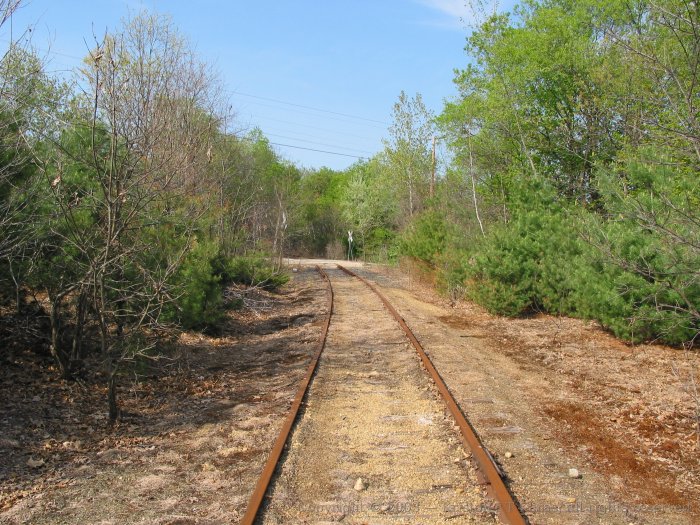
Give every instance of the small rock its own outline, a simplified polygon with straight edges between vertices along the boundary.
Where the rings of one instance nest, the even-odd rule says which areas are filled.
[[[354,488],[356,491],[362,491],[366,489],[367,488],[367,484],[365,482],[362,478],[357,478],[357,479],[355,483]]]
[[[97,456],[106,461],[112,461],[119,458],[122,455],[118,449],[109,449],[107,450],[101,451],[97,453]]]
[[[385,512],[389,511],[391,507],[390,506],[385,504],[380,507],[381,512]]]
[[[458,494],[462,494],[464,493],[464,489],[461,487],[459,487],[455,489],[456,493]]]
[[[509,459],[513,457],[513,456],[512,452],[509,451],[505,453],[505,458],[508,458]]]
[[[460,458],[455,458],[453,461],[454,464],[458,464],[461,463],[462,459]]]
[[[570,478],[577,479],[581,477],[581,475],[577,469],[575,468],[570,468],[568,472],[568,475]]]
[[[577,499],[573,497],[569,497],[568,499],[567,497],[567,503],[571,504],[576,503]]]
[[[72,450],[80,450],[82,447],[82,441],[79,440],[75,441],[64,441],[61,446],[65,449]]]
[[[29,458],[27,462],[27,465],[31,468],[38,468],[44,465],[45,464],[44,460],[40,458],[40,459],[35,460],[34,458]]]

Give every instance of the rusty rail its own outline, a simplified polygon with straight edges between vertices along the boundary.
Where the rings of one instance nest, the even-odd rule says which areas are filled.
[[[341,265],[337,265],[339,269],[347,274],[360,280],[372,290],[381,300],[384,305],[397,321],[416,350],[424,366],[430,375],[458,426],[464,443],[471,452],[488,495],[497,503],[499,517],[504,524],[515,525],[525,525],[527,522],[502,478],[498,468],[487,449],[483,445],[475,430],[465,416],[420,343],[401,316],[382,293],[370,282]]]
[[[316,369],[321,354],[324,348],[333,309],[333,290],[329,277],[319,265],[316,269],[327,284],[328,309],[321,334],[318,341],[316,352],[299,387],[288,415],[275,442],[254,490],[251,496],[245,513],[241,521],[241,525],[253,525],[255,521],[274,473],[300,409],[302,403]]]

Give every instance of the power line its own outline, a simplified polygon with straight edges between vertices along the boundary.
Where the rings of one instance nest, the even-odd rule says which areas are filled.
[[[299,127],[308,128],[335,134],[348,136],[365,140],[368,140],[367,136],[358,135],[353,133],[350,133],[343,131],[334,130],[307,124],[304,124],[287,120],[277,119],[273,117],[266,116],[257,116],[258,120],[267,120],[271,121],[286,124],[290,124]]]
[[[292,106],[306,109],[324,113],[332,114],[349,118],[357,119],[384,125],[389,125],[386,122],[350,114],[327,110],[290,102],[280,100],[271,98],[248,94],[236,91],[232,94],[246,97]]]
[[[359,150],[358,147],[363,148],[367,147],[371,148],[375,146],[377,141],[366,136],[364,137],[346,138],[342,136],[334,136],[332,130],[327,130],[328,134],[321,136],[316,132],[310,132],[295,124],[299,129],[274,125],[261,127],[265,131],[280,133],[291,134],[295,137],[304,137],[313,140],[325,140],[328,138],[336,139],[341,143],[346,144],[350,144],[351,148],[343,147],[346,149],[354,149],[365,152],[367,150]],[[361,139],[361,142],[357,142],[356,139]]]
[[[299,142],[309,143],[310,144],[320,146],[330,147],[338,149],[343,149],[345,150],[371,154],[372,152],[366,150],[362,150],[340,146],[332,144],[322,143],[310,140],[301,139],[293,137],[271,133],[265,133],[266,136],[272,136],[284,139],[293,140]]]
[[[80,57],[58,51],[53,50],[50,46],[48,47],[43,46],[34,44],[32,41],[27,41],[26,43],[30,49],[42,52],[46,54],[55,55],[73,59],[77,60],[81,62],[84,60],[87,55]],[[15,40],[10,40],[4,38],[0,39],[0,43],[9,45],[18,42]]]
[[[387,125],[386,122],[350,114],[317,108],[300,104],[238,92],[233,92],[234,95],[242,96],[295,107],[338,116],[365,121],[378,124]],[[363,159],[368,157],[337,152],[274,142],[267,142],[272,145],[322,153],[359,159]],[[364,152],[370,154],[368,150],[360,150],[334,145],[322,143],[274,134],[267,134],[269,135],[317,145],[333,147],[350,151]],[[82,58],[72,55],[36,46],[33,48],[51,54],[81,60]],[[75,71],[72,69],[67,69],[63,70],[56,70],[50,72],[66,72]],[[302,125],[302,126],[329,131],[314,126]],[[264,106],[273,107],[268,105],[257,103]],[[361,138],[355,134],[355,137]]]
[[[280,143],[267,141],[268,144],[272,145],[292,148],[323,153],[340,156],[350,157],[360,159],[364,159],[368,157],[366,157],[330,151],[298,146]],[[256,142],[256,140],[251,138],[243,137],[240,139],[252,142]]]
[[[269,144],[286,147],[311,151],[324,153],[334,155],[349,157],[360,159],[364,159],[368,157],[365,157],[354,155],[341,153],[304,147],[278,143],[273,142],[269,142]]]
[[[257,101],[249,101],[244,104],[252,104],[274,109],[280,111],[292,112],[322,118],[326,120],[332,120],[345,123],[352,122],[348,117],[335,116],[328,114],[324,115],[307,110],[290,107],[280,107],[280,106]],[[385,129],[385,125],[368,122],[363,125],[381,129]],[[356,124],[363,124],[360,122],[356,122]]]
[[[343,113],[286,101],[272,98],[249,94],[238,91],[235,91],[231,94],[251,98],[305,109],[323,113],[331,114],[348,118],[370,122],[383,125],[389,125],[387,122],[351,114]],[[82,61],[85,57],[80,57],[39,46],[32,46],[36,49],[51,54]],[[12,43],[4,39],[0,39],[4,43]]]

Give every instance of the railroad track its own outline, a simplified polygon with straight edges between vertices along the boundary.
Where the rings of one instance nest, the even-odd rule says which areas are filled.
[[[364,319],[376,319],[378,324],[370,331],[380,339],[387,339],[378,343],[383,349],[394,348],[407,338],[418,354],[422,367],[426,371],[450,414],[454,427],[458,428],[465,454],[471,458],[475,471],[476,483],[485,490],[489,501],[480,503],[479,507],[482,512],[484,508],[497,515],[503,524],[523,524],[527,521],[521,513],[502,476],[501,472],[480,440],[473,427],[466,418],[420,343],[398,312],[376,286],[345,267],[338,265],[338,269],[353,280],[360,281],[379,298],[386,312],[390,314],[403,331],[405,338],[390,340],[379,328],[382,323],[380,310],[370,310],[370,315]],[[325,347],[334,310],[334,292],[330,279],[324,270],[317,266],[317,270],[327,284],[328,308],[314,356],[300,385],[289,413],[277,438],[248,504],[247,510],[241,522],[244,525],[254,524],[263,512],[266,496],[270,491],[273,478],[279,470],[282,456],[289,447],[292,430],[299,417],[304,405],[310,406],[309,388],[317,371],[321,355]],[[366,361],[363,354],[350,355],[346,348],[341,355],[345,358],[332,365],[330,361],[327,367],[339,369],[330,373],[329,378],[324,378],[327,392],[325,398],[335,397],[341,400],[340,404],[332,405],[332,409],[324,408],[324,413],[333,412],[341,412],[345,409],[357,408],[348,399],[354,392],[343,390],[344,384],[352,381],[351,372],[346,371],[344,377],[339,371],[344,365]],[[410,518],[413,502],[408,500],[403,508],[389,505],[371,505],[364,507],[360,503],[344,504],[335,509],[335,518],[342,520],[346,512],[356,510],[390,512],[402,511],[405,519]],[[381,396],[379,405],[398,402],[390,396],[396,397],[396,385],[387,386],[375,378],[381,374],[375,370],[365,377],[369,377],[370,389],[367,396]],[[445,508],[452,508],[451,512],[444,513],[443,518],[449,521],[462,517],[469,518],[469,509],[477,509],[477,505],[472,498],[471,506],[455,504],[453,494],[446,494],[439,503]],[[415,459],[426,455],[426,450],[435,450],[441,447],[440,443],[433,442],[427,449],[419,448],[424,445],[415,443]],[[417,391],[416,385],[420,378],[413,378],[413,383],[401,386],[404,398],[412,397],[411,388]],[[454,487],[451,483],[431,485],[431,489],[436,492],[448,487]],[[429,413],[430,409],[422,398],[418,397],[412,403],[421,403],[421,409]],[[359,477],[353,489],[361,491],[365,489],[365,482]],[[354,349],[360,347],[368,339],[361,337],[350,345]],[[359,306],[347,304],[343,314],[348,316]],[[404,360],[406,354],[401,347],[393,357],[395,362],[397,356]],[[438,453],[434,461],[439,464],[441,457],[449,453],[446,449]],[[344,415],[342,420],[329,421],[330,428],[346,421]],[[391,441],[399,450],[406,448],[410,451],[411,447]],[[406,362],[399,366],[401,371],[409,370],[411,364]],[[433,470],[454,471],[453,465],[448,465],[439,470],[432,466]],[[431,516],[418,517],[421,523],[430,523]],[[280,522],[293,522],[295,517],[287,515]],[[379,417],[385,419],[408,417],[402,416],[383,415]],[[336,466],[331,463],[320,469],[324,472]],[[452,441],[442,429],[441,439]],[[432,424],[431,415],[423,423]],[[450,472],[452,479],[461,473]],[[465,484],[470,473],[464,472]],[[430,470],[432,465],[428,464],[423,470]],[[370,361],[371,352],[367,352],[367,361]],[[347,289],[357,295],[361,294],[355,290]],[[386,440],[386,433],[378,435]],[[314,479],[305,481],[313,484]],[[324,458],[318,458],[322,465]],[[315,512],[306,508],[305,512]],[[420,434],[418,430],[411,434]],[[342,286],[353,286],[348,283]],[[382,448],[381,444],[374,448]],[[425,489],[416,493],[424,493]],[[375,380],[371,380],[374,373]]]

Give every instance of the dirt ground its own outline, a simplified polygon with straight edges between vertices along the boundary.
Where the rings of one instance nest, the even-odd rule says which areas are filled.
[[[279,475],[270,494],[262,523],[280,525],[294,523],[403,524],[408,523],[445,524],[494,523],[471,463],[466,457],[458,434],[442,403],[397,323],[383,307],[378,297],[359,281],[337,270],[328,271],[335,292],[334,311],[325,347],[308,398],[304,413],[295,429]]]
[[[280,294],[261,294],[257,309],[232,312],[221,337],[184,333],[173,354],[120,384],[124,418],[116,428],[107,429],[105,378],[89,375],[82,384],[60,381],[48,358],[22,347],[0,348],[0,523],[131,524],[237,524],[315,347],[326,307],[324,285],[312,268],[301,268]],[[625,345],[593,323],[544,315],[516,320],[493,317],[471,303],[443,300],[412,270],[370,267],[356,271],[378,283],[412,328],[507,477],[510,486],[532,524],[700,524],[700,465],[697,422],[698,409],[691,382],[700,372],[698,355],[656,345]],[[340,331],[332,341],[336,349],[323,358],[314,385],[324,395],[312,397],[294,434],[293,445],[274,488],[278,501],[298,495],[294,472],[316,472],[308,454],[294,455],[293,451],[311,447],[315,430],[327,433],[336,425],[344,459],[316,451],[315,467],[327,466],[326,473],[308,480],[310,492],[325,485],[334,488],[333,498],[312,501],[332,513],[314,515],[314,521],[428,523],[411,517],[411,508],[391,504],[411,499],[418,474],[394,468],[393,460],[413,445],[403,427],[432,421],[425,430],[436,452],[430,491],[456,511],[448,522],[488,521],[488,515],[462,513],[483,501],[480,492],[471,492],[471,466],[458,458],[449,426],[413,368],[415,351],[384,333],[383,310],[353,287],[355,297],[339,309],[330,324],[353,320],[363,328],[362,336]],[[274,503],[265,518],[268,522],[295,523],[294,506]],[[364,348],[377,344],[394,357],[388,360]],[[405,406],[390,403],[390,390],[410,399]],[[332,507],[336,496],[365,506]],[[365,491],[354,491],[355,476],[367,478]],[[372,427],[368,420],[379,418],[387,428]],[[349,308],[354,300],[360,308],[356,320]],[[365,448],[350,450],[348,443],[359,440]],[[579,477],[570,477],[569,469],[577,469]],[[311,417],[320,409],[327,417]],[[462,507],[451,506],[458,495]]]
[[[700,523],[700,463],[697,420],[698,406],[692,383],[700,371],[698,354],[658,345],[627,345],[614,338],[592,322],[541,315],[523,320],[494,317],[472,303],[448,301],[436,295],[426,278],[410,267],[395,271],[377,267],[362,273],[379,284],[424,345],[455,397],[508,477],[512,489],[532,523],[648,523],[663,524]],[[581,477],[569,478],[570,468],[577,469]]]
[[[114,430],[107,429],[104,380],[89,378],[84,386],[59,380],[48,360],[28,351],[18,351],[0,364],[0,523],[122,524],[127,523],[170,524],[237,523],[244,510],[253,487],[314,350],[326,307],[325,286],[312,267],[296,273],[293,282],[278,294],[260,294],[258,309],[232,312],[221,338],[189,333],[181,336],[176,353],[147,372],[149,376],[123,383],[120,392],[125,418]]]

